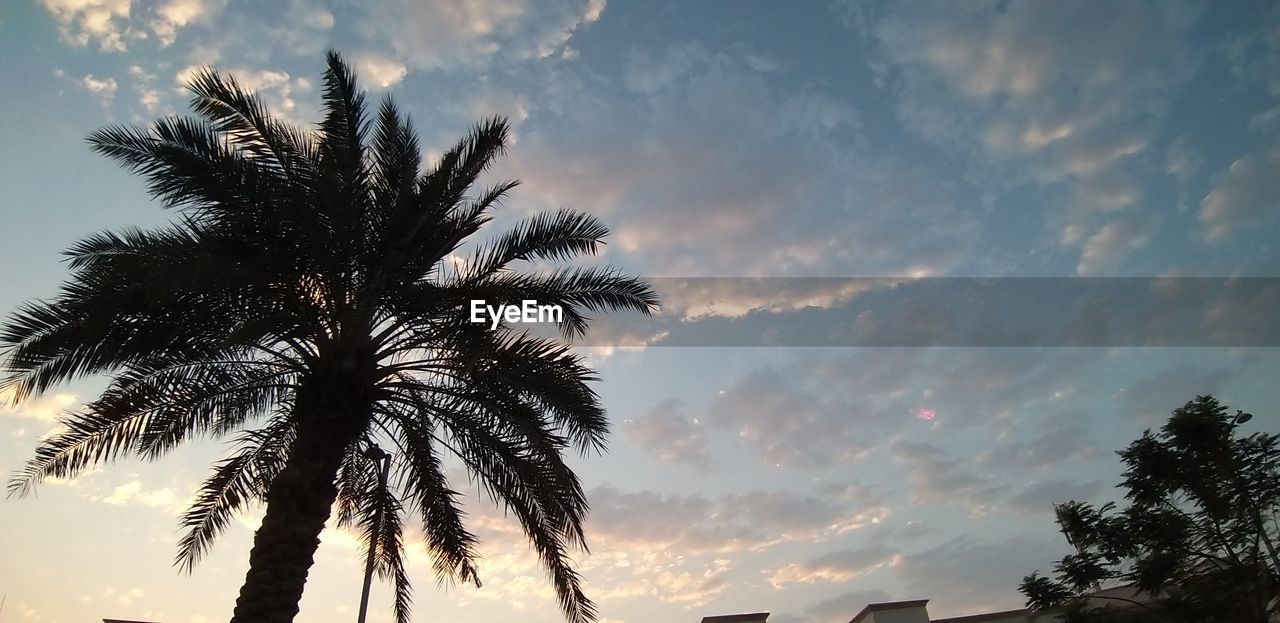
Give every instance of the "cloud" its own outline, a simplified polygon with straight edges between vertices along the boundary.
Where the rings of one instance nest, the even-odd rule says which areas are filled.
[[[371,40],[386,42],[392,54],[412,68],[434,70],[482,66],[495,57],[517,60],[548,57],[561,51],[576,31],[584,24],[598,20],[606,4],[600,0],[559,0],[544,2],[531,2],[527,0],[476,0],[458,3],[424,3],[407,0],[392,0],[370,10],[363,20],[362,27]]]
[[[1204,365],[1179,362],[1137,377],[1120,388],[1118,399],[1120,411],[1141,426],[1159,426],[1167,419],[1171,411],[1181,406],[1196,394],[1220,394],[1236,371],[1226,366]],[[1168,388],[1185,388],[1185,392],[1172,393]]]
[[[1084,276],[1095,276],[1110,268],[1115,268],[1121,261],[1146,245],[1152,234],[1150,224],[1145,220],[1132,218],[1110,222],[1097,229],[1084,245],[1077,266],[1077,274]]]
[[[154,36],[162,47],[169,47],[176,39],[178,31],[194,23],[206,22],[226,6],[228,0],[162,0],[149,9],[145,17],[139,16],[132,11],[134,4],[131,0],[42,0],[46,9],[52,14],[64,42],[81,48],[95,42],[102,52],[126,52],[130,41],[142,40]]]
[[[1031,483],[1028,487],[1010,497],[1004,505],[1014,513],[1026,515],[1041,515],[1051,513],[1054,504],[1073,500],[1085,502],[1091,501],[1104,487],[1101,481],[1094,480],[1083,482],[1065,479],[1056,479],[1047,481]]]
[[[788,492],[757,491],[714,498],[699,496],[665,495],[651,491],[623,492],[611,487],[599,487],[588,493],[592,506],[588,531],[598,550],[621,548],[637,551],[671,551],[686,554],[759,551],[784,542],[815,541],[856,530],[880,522],[889,512],[888,507],[865,500],[837,500]]]
[[[767,464],[815,469],[857,461],[901,434],[923,435],[931,431],[959,431],[975,427],[997,426],[1048,410],[1061,412],[1061,405],[1052,405],[1054,397],[1069,387],[1080,369],[1101,356],[1096,350],[1083,349],[897,348],[867,348],[840,355],[816,355],[799,358],[796,362],[748,371],[729,383],[708,407],[707,422],[729,432]],[[934,412],[932,421],[919,418],[922,409]],[[920,456],[904,449],[902,459]]]
[[[829,307],[848,302],[858,294],[877,288],[893,287],[899,280],[817,279],[788,278],[762,279],[656,279],[651,280],[661,299],[663,315],[670,315],[687,321],[710,316],[734,318],[758,311],[780,312],[801,310],[814,307]]]
[[[1181,182],[1185,183],[1202,168],[1204,161],[1204,156],[1188,144],[1188,136],[1182,135],[1172,141],[1166,151],[1166,172],[1173,176]]]
[[[858,113],[849,101],[820,84],[781,89],[746,61],[752,49],[712,50],[698,43],[679,43],[653,50],[635,52],[625,61],[621,86],[569,67],[558,72],[553,83],[561,92],[531,98],[542,105],[533,112],[539,128],[569,127],[572,132],[522,131],[521,148],[512,152],[512,173],[524,181],[522,195],[549,207],[564,204],[605,215],[615,233],[610,252],[659,276],[811,276],[823,274],[933,274],[947,269],[972,243],[980,215],[958,206],[955,189],[926,165],[863,149],[853,140],[859,133]]]
[[[117,90],[118,86],[116,81],[112,77],[98,78],[91,74],[87,74],[81,79],[80,84],[89,91],[106,99],[113,97]]]
[[[153,32],[163,47],[167,47],[175,42],[178,31],[190,24],[205,20],[215,15],[227,4],[228,0],[165,0],[156,6],[154,10],[154,17],[149,23]]]
[[[177,514],[186,510],[186,500],[179,498],[172,488],[146,489],[139,480],[133,479],[127,483],[114,487],[110,493],[105,495],[92,495],[91,499],[118,506],[137,505],[159,509],[171,514]]]
[[[631,50],[622,72],[622,80],[627,89],[637,93],[647,95],[655,93],[670,86],[694,67],[695,57],[702,57],[706,52],[700,45],[678,45],[669,47],[657,55],[643,50]]]
[[[1070,460],[1087,458],[1098,455],[1098,450],[1084,423],[1084,414],[1072,412],[1054,416],[1042,421],[1041,429],[1034,437],[1025,440],[1005,439],[979,456],[978,461],[1001,471],[1014,470],[1021,472],[1053,467]]]
[[[834,583],[848,582],[871,572],[892,561],[898,554],[897,549],[881,543],[875,543],[858,548],[834,551],[800,563],[792,563],[767,573],[770,584],[776,589],[792,583],[813,583],[819,581]]]
[[[406,66],[388,55],[376,53],[357,54],[354,60],[360,77],[367,83],[371,83],[376,87],[386,89],[400,82],[408,72]]]
[[[727,575],[731,568],[730,560],[716,559],[712,564],[700,572],[683,571],[679,572],[666,570],[659,572],[651,581],[653,585],[653,593],[664,602],[679,604],[687,608],[703,605],[728,587]]]
[[[1007,190],[1031,182],[1064,197],[1045,217],[1046,226],[1058,228],[1067,245],[1085,244],[1083,266],[1091,269],[1141,238],[1133,231],[1098,223],[1101,214],[1141,203],[1138,159],[1148,150],[1174,91],[1193,77],[1201,55],[1188,37],[1200,10],[1190,2],[1131,2],[1120,6],[1102,3],[1005,3],[993,1],[939,5],[925,2],[899,2],[877,19],[867,20],[869,33],[879,42],[879,55],[871,61],[881,80],[899,91],[898,112],[908,129],[963,158],[970,178],[986,188]]]
[[[1222,241],[1237,229],[1273,218],[1280,206],[1280,149],[1274,149],[1269,152],[1249,155],[1235,160],[1215,188],[1205,196],[1200,205],[1200,220],[1206,227],[1205,237],[1211,242]]]
[[[708,438],[697,418],[688,418],[684,413],[684,404],[677,400],[670,399],[659,403],[646,415],[625,421],[622,426],[623,435],[645,453],[662,463],[681,463],[707,469],[711,468],[711,459],[708,447]]]
[[[940,530],[925,522],[913,520],[905,523],[896,533],[898,540],[909,542],[918,540],[932,534],[940,533]]]
[[[803,614],[799,615],[783,613],[771,618],[771,622],[782,623],[846,623],[868,604],[888,602],[892,599],[889,593],[878,589],[853,589],[813,603],[804,608]]]
[[[735,383],[717,398],[709,413],[710,420],[717,425],[735,428],[737,436],[747,444],[757,448],[765,461],[777,464],[813,466],[849,461],[872,448],[875,441],[867,437],[857,442],[845,437],[854,431],[837,430],[837,423],[844,419],[842,405],[829,403],[813,396],[797,391],[775,372],[760,371]],[[797,443],[807,438],[807,443]]]
[[[957,459],[949,458],[943,449],[927,443],[917,442],[895,441],[890,448],[893,457],[904,466],[909,484],[911,502],[923,504],[962,503],[970,515],[979,515],[988,511],[1004,487],[985,475],[974,474],[965,467],[965,463]]]
[[[136,600],[141,598],[146,594],[142,589],[135,587],[123,590],[118,590],[113,587],[108,587],[99,594],[100,597],[112,599],[121,606],[132,606]]]
[[[890,600],[889,594],[881,590],[875,589],[859,589],[846,592],[834,597],[820,601],[806,608],[805,612],[820,622],[833,623],[846,620],[853,616],[868,604],[873,603],[882,603]]]
[[[138,104],[150,114],[155,115],[167,101],[167,95],[154,86],[158,76],[147,71],[141,66],[136,64],[130,66],[128,72],[134,83],[134,89],[138,99]]]
[[[847,402],[830,392],[823,394],[809,391],[776,369],[760,369],[743,376],[721,391],[708,410],[708,420],[715,426],[729,430],[744,444],[756,450],[765,464],[814,468],[853,461],[863,456],[877,445],[910,408],[890,387],[871,392],[856,403]]]
[[[1028,537],[1016,537],[1003,541],[981,541],[965,536],[960,536],[935,547],[902,556],[895,569],[912,594],[929,596],[931,616],[953,616],[1021,607],[1023,599],[1016,589],[1021,578],[1039,568],[1046,568],[1060,548],[1059,544]]]
[[[279,117],[293,122],[309,125],[312,121],[313,105],[304,98],[300,100],[300,96],[310,95],[313,88],[311,80],[305,77],[296,77],[284,70],[260,69],[253,69],[245,67],[218,67],[219,72],[233,76],[242,87],[257,94],[273,113]],[[202,68],[198,65],[189,65],[175,73],[175,82],[184,88],[190,81],[197,70]],[[299,101],[306,102],[299,107]]]
[[[122,52],[126,50],[126,38],[129,33],[129,24],[131,0],[43,0],[44,6],[54,17],[63,40],[73,45],[83,47],[95,41],[103,52]]]
[[[13,390],[9,389],[0,393],[0,416],[10,416],[20,418],[31,419],[50,424],[56,423],[63,413],[78,403],[78,395],[66,393],[52,393],[30,398],[15,406],[12,401]]]

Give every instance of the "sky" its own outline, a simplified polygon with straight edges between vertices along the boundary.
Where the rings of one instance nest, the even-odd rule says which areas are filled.
[[[512,122],[512,147],[490,179],[520,178],[500,221],[563,206],[597,215],[613,231],[601,260],[667,285],[660,329],[622,323],[585,346],[614,429],[608,453],[573,460],[589,492],[588,553],[576,557],[604,623],[695,622],[705,615],[766,610],[774,623],[843,623],[869,602],[924,598],[935,617],[1019,607],[1018,580],[1069,552],[1052,521],[1052,502],[1116,500],[1121,468],[1114,452],[1199,393],[1257,414],[1242,430],[1280,432],[1277,336],[1280,264],[1280,5],[1263,2],[958,2],[510,0],[423,1],[15,0],[0,7],[0,218],[0,314],[54,292],[68,273],[59,253],[78,239],[104,229],[161,224],[173,216],[148,199],[142,182],[89,151],[83,137],[97,128],[186,112],[185,77],[211,64],[258,91],[281,117],[314,123],[325,49],[344,52],[374,98],[390,94],[413,118],[429,156],[442,154],[478,119],[501,114]],[[117,619],[196,623],[229,619],[260,509],[242,516],[189,577],[172,566],[183,505],[226,446],[207,439],[149,464],[127,459],[42,488],[36,498],[0,500],[0,622]],[[484,540],[483,587],[436,587],[420,545],[408,550],[421,621],[562,621],[533,555],[503,514],[472,494],[470,518]],[[1119,284],[1153,295],[1145,304],[1057,302],[1063,287],[1030,302],[1075,313],[1055,328],[1078,337],[1123,316],[1122,330],[1099,340],[1032,339],[1012,329],[1041,318],[1035,306],[977,307],[981,330],[954,341],[911,337],[951,335],[954,317],[911,313],[892,280],[928,278],[962,292],[926,295],[933,313],[960,304],[971,277]],[[359,597],[362,561],[352,535],[326,529],[298,621],[350,621]],[[102,379],[84,379],[0,412],[0,473],[17,469],[62,413],[93,397]],[[825,331],[849,322],[888,339],[847,342]],[[370,621],[391,620],[387,587],[375,584]],[[1179,290],[1193,277],[1213,278],[1206,290]],[[873,293],[848,277],[890,280]]]

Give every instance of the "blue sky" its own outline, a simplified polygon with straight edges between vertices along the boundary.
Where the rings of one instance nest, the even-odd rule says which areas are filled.
[[[0,9],[0,110],[1,312],[54,292],[67,271],[58,254],[75,240],[104,228],[161,223],[170,216],[146,198],[143,184],[87,150],[83,137],[98,127],[184,112],[183,78],[210,63],[257,89],[282,116],[301,122],[315,120],[322,52],[341,49],[373,94],[391,93],[414,118],[428,152],[439,154],[480,117],[501,113],[512,120],[514,145],[493,176],[521,178],[504,219],[564,205],[597,214],[614,232],[603,259],[636,274],[667,277],[1280,277],[1280,7],[1263,2],[623,2],[619,0],[285,1],[268,5],[224,0],[18,0]],[[1240,347],[948,348],[676,348],[648,335],[645,347],[589,349],[616,432],[609,454],[575,462],[591,492],[590,554],[579,562],[608,622],[695,621],[707,614],[769,609],[777,623],[846,621],[870,600],[929,598],[935,616],[1018,606],[1017,580],[1066,552],[1049,513],[1052,501],[1109,499],[1120,472],[1113,452],[1199,392],[1259,414],[1247,429],[1278,431],[1277,349]],[[150,464],[125,461],[43,489],[38,498],[0,502],[0,591],[7,594],[3,620],[64,621],[111,617],[194,623],[228,618],[258,514],[244,516],[189,578],[172,569],[179,511],[222,447],[209,440]],[[561,620],[533,558],[501,514],[477,502],[471,512],[485,539],[484,588],[435,589],[420,550],[411,551],[419,614],[432,620]],[[859,304],[857,291],[817,289],[802,302],[729,292],[696,292],[663,311],[678,320],[735,319],[753,310],[777,323],[801,322],[805,308]],[[350,535],[327,531],[299,620],[349,621],[359,594],[360,562]],[[0,471],[15,470],[63,410],[90,397],[101,383],[90,379],[0,413]],[[1272,290],[1240,299],[1268,314],[1280,300]],[[388,620],[387,591],[376,588],[371,621]]]

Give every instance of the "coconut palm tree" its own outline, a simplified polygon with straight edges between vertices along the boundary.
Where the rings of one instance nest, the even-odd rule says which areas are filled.
[[[237,511],[257,502],[266,504],[232,622],[275,623],[293,620],[324,524],[336,509],[337,524],[362,531],[380,574],[395,583],[395,619],[408,621],[411,592],[402,554],[407,522],[419,522],[439,580],[479,583],[476,536],[468,530],[458,495],[448,477],[454,464],[518,520],[549,575],[567,619],[579,623],[596,617],[569,554],[586,546],[582,529],[588,501],[564,454],[604,450],[609,423],[591,386],[595,374],[565,343],[586,331],[591,314],[622,310],[650,313],[658,302],[647,283],[607,267],[575,268],[566,261],[598,252],[608,230],[594,217],[565,210],[531,217],[487,242],[469,244],[516,182],[472,191],[477,179],[505,149],[508,124],[497,118],[482,122],[425,173],[412,124],[387,97],[371,122],[353,73],[338,54],[330,52],[323,82],[323,121],[314,129],[300,129],[272,116],[256,96],[212,68],[198,73],[190,85],[195,116],[164,118],[147,127],[110,127],[89,136],[92,148],[146,179],[151,195],[179,216],[164,228],[99,233],[67,251],[72,275],[56,297],[20,307],[0,332],[6,386],[18,402],[78,376],[108,374],[109,384],[98,398],[64,417],[65,429],[40,443],[34,456],[10,483],[10,494],[24,495],[46,477],[69,478],[96,464],[131,455],[153,460],[191,438],[229,438],[233,451],[213,468],[184,517],[176,564],[190,570]],[[496,329],[470,322],[468,302],[477,298],[496,306],[530,300],[560,306],[559,337],[537,337],[506,324]],[[392,476],[384,485],[368,457],[376,445],[392,451]]]

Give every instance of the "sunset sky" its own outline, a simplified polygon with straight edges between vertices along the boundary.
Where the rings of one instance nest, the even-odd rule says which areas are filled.
[[[0,315],[55,291],[68,272],[60,253],[79,238],[106,229],[160,224],[173,217],[147,198],[143,182],[89,151],[84,136],[99,127],[186,112],[185,77],[210,63],[257,89],[281,117],[314,123],[325,49],[345,53],[374,98],[390,93],[413,118],[429,156],[437,156],[485,115],[505,115],[513,126],[511,150],[489,179],[519,178],[500,221],[563,205],[597,215],[614,231],[602,259],[631,273],[660,278],[769,277],[776,290],[694,289],[667,300],[660,319],[675,329],[631,335],[627,348],[608,348],[613,333],[582,349],[603,378],[597,386],[615,427],[609,453],[573,460],[589,491],[588,554],[577,561],[607,623],[695,623],[704,615],[768,610],[771,623],[845,623],[868,602],[928,598],[934,617],[1019,607],[1018,580],[1068,552],[1051,519],[1053,501],[1115,499],[1119,449],[1198,393],[1257,414],[1242,430],[1280,432],[1280,339],[1257,348],[1250,317],[1280,317],[1280,291],[1227,287],[1190,322],[1207,337],[1155,348],[1140,338],[1074,348],[1060,342],[998,349],[973,340],[950,346],[826,347],[815,313],[911,331],[917,319],[843,281],[813,277],[1160,277],[1280,277],[1280,6],[1256,1],[962,2],[487,0],[446,1],[12,0],[0,7]],[[190,577],[173,567],[180,511],[226,445],[208,439],[153,462],[119,461],[67,482],[47,482],[33,498],[0,500],[0,621],[80,622],[107,617],[176,623],[225,621],[231,612],[261,509],[241,518]],[[472,492],[468,512],[485,542],[481,587],[437,588],[421,546],[409,549],[419,620],[443,623],[562,621],[550,588],[514,524]],[[354,621],[363,565],[353,536],[327,529],[297,621],[330,623]],[[90,378],[14,407],[0,405],[0,471],[7,478],[57,424],[57,415],[93,397],[103,382]],[[725,325],[751,332],[766,323],[787,337],[756,346],[722,343]],[[370,621],[390,622],[389,590],[375,583]],[[672,346],[672,330],[697,346]],[[984,322],[1018,324],[994,311]]]

